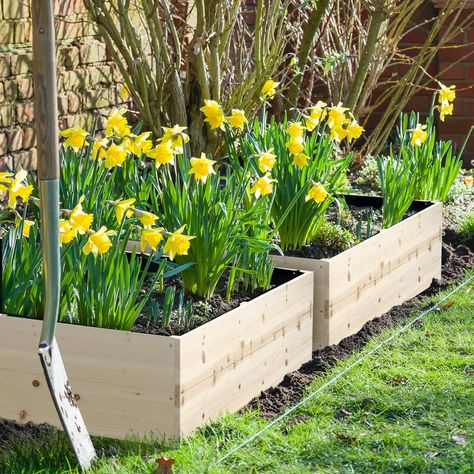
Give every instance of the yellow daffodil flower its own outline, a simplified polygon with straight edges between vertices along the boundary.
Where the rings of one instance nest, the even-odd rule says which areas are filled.
[[[189,137],[184,131],[188,127],[183,127],[176,125],[171,128],[166,127],[162,127],[164,133],[161,140],[164,142],[169,141],[174,153],[183,153],[183,148],[185,144],[189,142]]]
[[[412,130],[411,145],[414,146],[420,146],[425,142],[428,137],[428,133],[426,130],[427,126],[425,125],[417,124],[416,128]]]
[[[313,131],[325,117],[327,114],[325,107],[328,105],[324,102],[318,101],[314,106],[310,108],[310,115],[305,117],[305,123],[307,131]]]
[[[262,97],[266,98],[273,99],[276,93],[276,89],[279,85],[281,83],[275,81],[271,79],[268,79],[262,88],[261,93]]]
[[[216,162],[212,160],[207,159],[205,153],[201,153],[201,158],[196,158],[194,157],[190,158],[191,168],[189,171],[189,174],[193,174],[196,180],[201,180],[204,184],[206,181],[208,176],[215,173],[213,166]]]
[[[23,226],[22,233],[23,237],[28,238],[29,236],[31,227],[35,224],[35,221],[29,220],[25,220],[17,218],[15,222],[15,227],[18,228],[21,224],[23,221]]]
[[[73,128],[69,128],[60,132],[61,136],[66,139],[63,146],[73,148],[76,152],[83,146],[87,136],[88,136],[88,132],[79,127],[75,127]]]
[[[455,88],[456,86],[454,85],[447,87],[442,84],[440,84],[441,87],[439,91],[438,100],[440,104],[453,102],[456,96]]]
[[[305,148],[303,143],[301,139],[296,138],[292,138],[285,144],[291,154],[295,155],[301,153],[304,149]]]
[[[80,200],[76,207],[72,211],[69,216],[69,222],[74,229],[81,235],[85,234],[89,229],[92,224],[94,218],[93,214],[89,214],[84,212],[82,206],[82,201],[84,200],[84,196],[81,196]]]
[[[292,163],[300,169],[303,169],[307,164],[309,158],[306,154],[302,153],[298,153],[300,154],[295,155]]]
[[[357,123],[357,121],[353,120],[351,122],[347,124],[346,131],[347,141],[350,143],[353,139],[357,139],[361,137],[363,130],[364,132],[364,128]]]
[[[128,151],[138,157],[147,152],[153,147],[153,142],[148,138],[151,136],[151,132],[147,131],[137,136],[132,136],[128,141]]]
[[[60,244],[66,244],[71,242],[76,237],[77,233],[76,229],[74,228],[68,220],[61,219],[59,223],[59,234]]]
[[[334,126],[331,130],[330,134],[330,138],[334,141],[337,142],[341,142],[347,135],[347,130],[345,129],[341,126]]]
[[[116,166],[121,166],[125,160],[127,156],[127,151],[123,146],[112,143],[108,149],[105,156],[105,166],[108,168],[112,168]]]
[[[298,139],[302,138],[304,130],[304,128],[301,122],[293,122],[288,125],[286,132],[290,135],[292,139]]]
[[[0,192],[4,192],[8,190],[7,185],[10,185],[13,180],[13,173],[7,172],[0,172]]]
[[[445,116],[454,114],[453,113],[453,103],[443,102],[439,107],[440,116],[440,120],[444,122],[445,118]]]
[[[219,128],[223,129],[223,124],[227,121],[221,106],[219,105],[217,101],[213,100],[205,100],[205,105],[199,109],[206,117],[204,121],[210,124],[211,129],[215,129]]]
[[[140,240],[141,251],[144,252],[148,244],[152,250],[156,250],[156,249],[159,244],[164,238],[161,232],[165,229],[160,227],[161,228],[149,229],[141,229]]]
[[[119,97],[123,100],[125,101],[128,100],[131,94],[128,86],[126,83],[123,83],[121,89],[119,93]]]
[[[145,229],[150,229],[155,223],[158,218],[159,217],[150,212],[144,211],[137,209],[133,208],[133,211],[135,215],[142,223]]]
[[[190,243],[189,241],[196,237],[192,236],[188,236],[181,233],[185,230],[185,225],[171,234],[169,236],[165,244],[163,251],[168,256],[170,260],[174,260],[176,255],[187,255],[190,247]]]
[[[240,129],[238,130],[243,130],[244,126],[249,122],[245,116],[245,112],[243,110],[237,109],[232,109],[231,114],[231,115],[227,117],[227,120],[231,128]]]
[[[107,150],[105,149],[108,145],[108,139],[106,138],[102,138],[102,139],[94,141],[94,142],[91,154],[91,158],[93,159],[97,159],[101,160],[105,159]]]
[[[173,149],[170,141],[163,141],[157,145],[157,146],[146,153],[146,156],[150,158],[155,160],[156,166],[158,167],[165,164],[174,164],[174,158]]]
[[[257,162],[259,170],[263,173],[265,173],[272,170],[272,169],[276,162],[276,157],[277,156],[272,153],[273,149],[269,149],[271,150],[265,151],[263,152],[258,155],[257,156]]]
[[[107,253],[112,246],[112,243],[108,235],[114,235],[116,232],[106,230],[108,229],[104,226],[97,231],[90,233],[88,240],[82,249],[83,253],[87,255],[91,253],[96,257],[97,255]]]
[[[8,186],[8,205],[11,209],[15,209],[16,207],[17,198],[19,197],[24,203],[27,202],[33,190],[33,185],[29,185],[27,186],[22,184],[25,180],[27,176],[27,172],[21,168],[16,174],[11,182]]]
[[[469,175],[470,176],[465,176],[463,182],[464,180],[464,184],[468,187],[473,187],[474,181],[474,177]]]
[[[331,129],[337,127],[341,128],[342,126],[347,120],[345,113],[349,109],[342,106],[341,101],[335,106],[329,108],[327,124]]]
[[[123,116],[127,109],[116,109],[108,116],[106,126],[106,136],[109,137],[114,135],[115,136],[122,138],[128,135],[130,135],[131,131],[130,127],[128,124],[127,119]]]
[[[128,219],[132,216],[134,211],[132,207],[136,200],[132,197],[131,199],[121,200],[113,202],[113,204],[117,220],[120,225],[125,215]]]
[[[305,198],[305,201],[313,200],[317,203],[320,203],[324,201],[328,195],[328,193],[324,187],[321,183],[315,183],[311,188]]]
[[[257,199],[261,196],[264,196],[273,193],[273,184],[276,180],[269,178],[269,174],[267,173],[262,177],[258,178],[255,182],[250,191]]]

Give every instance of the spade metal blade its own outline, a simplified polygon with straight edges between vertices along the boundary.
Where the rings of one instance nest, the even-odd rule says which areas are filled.
[[[61,355],[55,338],[53,339],[52,344],[48,345],[45,344],[40,346],[38,352],[48,385],[50,391],[60,420],[73,448],[75,454],[83,470],[84,469],[89,469],[96,454],[83,419],[70,386]]]

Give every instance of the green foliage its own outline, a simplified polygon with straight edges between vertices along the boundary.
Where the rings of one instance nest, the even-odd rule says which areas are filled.
[[[274,187],[274,196],[271,209],[271,214],[280,239],[280,243],[282,251],[299,249],[306,244],[312,241],[320,225],[328,207],[345,188],[347,170],[352,158],[351,154],[341,159],[334,159],[335,151],[333,142],[329,136],[321,127],[317,127],[315,131],[306,136],[304,153],[309,157],[307,165],[301,169],[293,164],[294,155],[290,154],[285,144],[290,139],[286,129],[288,124],[286,119],[281,123],[277,123],[273,117],[267,126],[265,118],[261,121],[256,118],[252,129],[241,138],[241,155],[244,163],[249,161],[258,177],[264,174],[258,169],[257,156],[262,152],[271,150],[278,157],[271,173],[272,177],[276,180]],[[311,186],[316,183],[321,183],[329,194],[322,203],[317,203],[312,200],[306,200],[306,196]],[[235,158],[231,161],[234,167],[239,166]]]
[[[313,242],[324,248],[333,249],[342,252],[354,246],[357,242],[353,234],[348,230],[337,224],[334,224],[325,219],[323,219],[321,224],[316,233]]]
[[[460,232],[464,239],[467,240],[474,238],[474,211],[471,211],[462,221],[460,225]]]
[[[31,226],[29,238],[22,237],[23,225],[22,222],[17,229],[10,227],[1,241],[2,249],[2,311],[14,315],[35,318],[41,318],[43,313],[44,280],[42,267],[43,257],[39,233],[38,225]],[[63,321],[66,317],[67,309],[73,298],[73,274],[64,274],[64,267],[61,281],[59,319]]]
[[[415,198],[425,200],[446,201],[450,189],[463,165],[461,157],[466,143],[471,132],[467,135],[466,140],[459,153],[454,153],[453,141],[436,141],[436,133],[433,114],[429,115],[426,122],[427,139],[420,145],[411,145],[412,132],[416,127],[420,119],[417,113],[412,112],[410,115],[406,114],[401,115],[398,131],[400,146],[411,160],[412,174],[415,184]]]
[[[246,174],[234,174],[228,166],[223,173],[208,175],[206,183],[199,182],[189,173],[190,167],[189,161],[184,155],[178,155],[175,174],[167,166],[154,173],[154,184],[160,196],[160,203],[153,206],[153,210],[160,218],[163,225],[168,229],[177,229],[185,226],[185,233],[194,237],[187,255],[176,256],[176,262],[193,264],[180,274],[184,289],[192,293],[207,298],[212,296],[218,283],[226,270],[244,262],[250,264],[249,255],[256,253],[268,253],[276,247],[271,243],[270,228],[263,232],[256,232],[265,228],[260,219],[267,211],[264,199],[254,201],[249,207],[244,208],[244,200],[248,192],[249,180]],[[255,276],[256,268],[238,268]],[[252,288],[256,288],[259,282],[253,281]],[[229,292],[233,291],[233,284],[229,285]],[[272,269],[266,268],[271,278]]]
[[[389,157],[378,157],[378,166],[380,183],[383,200],[383,207],[382,228],[388,228],[401,221],[404,215],[411,205],[415,197],[416,189],[416,181],[413,176],[413,170],[411,160],[405,148],[400,149],[400,155],[396,155],[391,148]]]

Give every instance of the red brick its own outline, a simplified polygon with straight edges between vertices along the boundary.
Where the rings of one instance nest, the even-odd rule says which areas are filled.
[[[36,149],[32,149],[27,151],[22,151],[13,155],[15,169],[21,167],[26,170],[31,170],[37,168],[37,153]]]
[[[104,44],[99,42],[89,42],[85,44],[80,45],[80,58],[81,64],[90,64],[107,60],[106,59],[106,49]]]
[[[13,22],[8,22],[0,20],[1,21],[0,34],[0,44],[3,45],[11,44],[15,42],[15,26]]]
[[[23,129],[21,128],[12,128],[7,131],[8,143],[8,151],[11,152],[17,151],[22,149],[23,143]]]
[[[466,46],[460,45],[453,47],[454,46],[444,47],[439,50],[438,57],[440,62],[454,62],[460,60],[460,59],[467,60],[469,57],[471,61],[474,56],[474,49],[471,44],[471,46]]]
[[[29,6],[29,2],[25,0],[3,0],[2,2],[3,6],[2,10],[4,19],[11,19],[26,18],[30,16]]]
[[[70,92],[67,97],[68,97],[68,113],[73,114],[79,112],[81,108],[81,95],[71,92]]]
[[[58,19],[56,22],[56,36],[57,40],[73,39],[83,37],[83,31],[82,22],[79,20],[64,20]]]
[[[0,132],[0,156],[1,156],[5,155],[8,151],[8,141],[7,136],[5,132]],[[1,157],[0,159],[0,170],[1,168]]]
[[[60,48],[58,56],[58,65],[63,66],[67,69],[72,69],[76,68],[79,64],[79,48],[75,46],[68,46],[70,47]]]
[[[109,88],[98,88],[100,89],[90,90],[82,96],[82,109],[87,110],[101,108],[110,106],[111,102],[109,96]]]
[[[17,79],[18,98],[21,99],[28,99],[32,97],[33,97],[33,80],[31,76],[25,76],[27,77],[22,77]]]
[[[14,169],[13,157],[9,155],[4,156],[0,157],[0,171],[5,171]]]
[[[18,123],[22,123],[20,124],[31,122],[34,120],[34,109],[33,102],[21,102],[16,104],[17,119]]]
[[[452,65],[452,63],[442,63],[439,67],[440,71],[445,71],[440,76],[440,80],[459,80],[465,78],[465,64],[456,64]]]
[[[30,21],[24,21],[15,23],[15,43],[18,44],[27,43],[31,43],[32,39],[32,26]]]
[[[35,132],[35,128],[31,127],[25,127],[23,130],[23,141],[22,148],[27,150],[33,147],[34,147],[35,143],[36,136]]]
[[[66,94],[63,94],[58,96],[58,112],[60,115],[64,115],[67,114],[68,110],[68,98]]]
[[[6,127],[10,126],[13,122],[14,118],[14,114],[13,109],[11,105],[0,105],[0,126]]]
[[[12,75],[18,75],[27,74],[32,72],[32,52],[26,52],[19,54],[15,54],[11,56],[11,71]]]
[[[7,77],[10,75],[11,69],[11,55],[9,54],[1,54],[0,57],[0,77]]]
[[[65,71],[60,74],[59,79],[59,90],[65,90],[63,91],[74,90],[86,90],[88,85],[88,71],[85,69],[77,69],[75,70]]]
[[[86,37],[90,36],[97,37],[99,34],[99,29],[97,23],[96,23],[91,20],[87,18],[86,18],[82,20],[83,26],[83,36]]]
[[[74,0],[58,0],[54,2],[54,15],[57,16],[70,16],[74,14],[75,12],[75,5],[76,1]]]

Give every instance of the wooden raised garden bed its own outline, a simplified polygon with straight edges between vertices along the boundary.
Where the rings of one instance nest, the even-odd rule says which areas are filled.
[[[274,256],[275,265],[279,267],[314,271],[314,283],[313,350],[336,344],[344,338],[356,333],[369,321],[380,316],[393,307],[415,296],[430,286],[432,280],[441,277],[442,223],[442,204],[415,200],[411,208],[415,213],[392,227],[381,232],[332,258],[320,259]],[[349,205],[362,206],[381,207],[382,199],[375,197],[348,195],[345,200]]]
[[[278,286],[231,311],[181,336],[162,336],[125,332],[59,323],[57,336],[70,380],[88,429],[95,435],[123,438],[129,434],[178,436],[186,434],[222,413],[236,411],[244,406],[262,391],[280,382],[286,374],[298,368],[311,357],[312,341],[312,299],[313,273],[277,270],[275,274]],[[26,422],[47,422],[58,426],[58,420],[44,378],[37,353],[41,321],[18,317],[0,315],[0,417]]]

